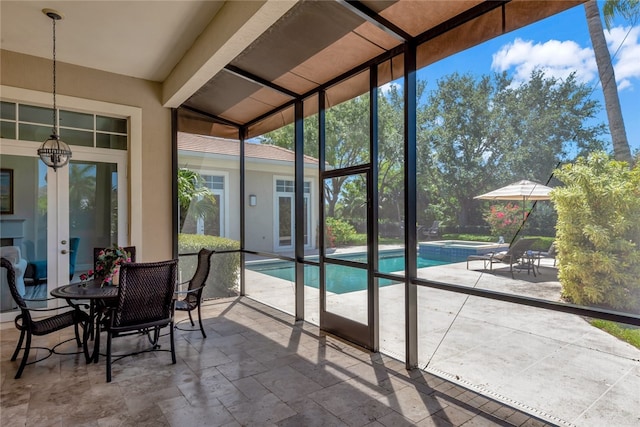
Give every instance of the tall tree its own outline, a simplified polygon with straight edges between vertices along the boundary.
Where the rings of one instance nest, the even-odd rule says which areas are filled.
[[[594,119],[599,107],[598,102],[589,98],[589,91],[586,86],[578,83],[573,75],[564,80],[547,77],[539,70],[535,70],[527,82],[518,86],[505,73],[477,77],[470,74],[461,75],[454,73],[439,80],[437,88],[429,94],[424,113],[419,116],[419,161],[427,161],[438,176],[439,198],[456,224],[469,225],[473,219],[481,218],[477,211],[478,203],[473,197],[505,184],[522,179],[545,182],[559,161],[573,158],[576,154],[590,152],[603,146],[599,138],[604,132],[604,125],[588,125],[588,119]]]
[[[612,62],[605,38],[599,9],[596,0],[588,0],[584,5],[589,32],[591,38],[600,80],[602,88],[612,141],[616,160],[632,163],[631,151],[628,142],[619,100],[617,86]]]

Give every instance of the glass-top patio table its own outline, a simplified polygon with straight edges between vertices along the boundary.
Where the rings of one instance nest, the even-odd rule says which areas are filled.
[[[87,363],[92,362],[97,363],[99,354],[100,342],[100,323],[102,320],[103,309],[109,305],[109,301],[115,301],[118,295],[118,287],[110,285],[102,285],[102,279],[95,279],[90,281],[65,285],[53,289],[50,293],[53,297],[66,299],[68,304],[74,307],[78,305],[74,300],[88,300],[90,311],[90,323],[85,329],[83,339],[83,347]],[[89,352],[88,343],[90,336],[94,336],[94,347],[90,356]]]

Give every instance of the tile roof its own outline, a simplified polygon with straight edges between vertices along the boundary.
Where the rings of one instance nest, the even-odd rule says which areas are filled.
[[[198,152],[221,155],[239,156],[240,152],[240,148],[239,141],[207,136],[178,132],[178,150]],[[253,143],[245,142],[245,154],[247,158],[292,162],[296,159],[294,151],[273,145]],[[318,159],[304,155],[305,163],[318,163]]]

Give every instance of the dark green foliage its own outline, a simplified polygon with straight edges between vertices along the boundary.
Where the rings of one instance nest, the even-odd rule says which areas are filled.
[[[236,295],[238,291],[240,262],[240,253],[221,254],[215,253],[211,259],[211,269],[203,295],[205,299],[224,297]],[[178,234],[178,240],[180,259],[179,268],[180,266],[181,281],[186,281],[190,279],[195,271],[197,263],[197,253],[202,247],[213,250],[218,251],[240,250],[239,242],[234,240],[215,236],[186,234]],[[188,256],[182,254],[194,254]]]

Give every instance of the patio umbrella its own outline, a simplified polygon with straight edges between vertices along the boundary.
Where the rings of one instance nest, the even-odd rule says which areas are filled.
[[[522,180],[520,181],[475,197],[473,199],[498,200],[521,200],[523,201],[550,200],[549,192],[553,189],[542,184],[526,180]]]
[[[526,211],[525,202],[528,201],[551,200],[549,194],[552,188],[539,183],[527,180],[522,180],[520,181],[478,196],[475,196],[474,199],[492,200],[522,201],[523,205],[523,225],[526,220]]]

